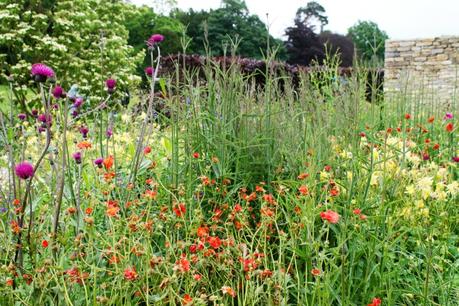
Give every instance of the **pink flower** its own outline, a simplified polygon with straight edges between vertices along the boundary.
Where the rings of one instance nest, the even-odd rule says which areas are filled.
[[[452,157],[452,160],[457,163],[459,163],[459,156],[456,156]]]
[[[53,96],[57,99],[65,97],[64,91],[62,87],[58,85],[54,87],[52,92]]]
[[[149,66],[144,69],[146,70],[144,70],[147,76],[153,76],[154,70],[154,68],[150,66]]]
[[[25,180],[31,178],[34,174],[34,169],[33,165],[26,161],[25,161],[21,163],[17,165],[16,164],[15,171],[16,175],[20,178]]]
[[[31,70],[31,74],[35,81],[38,82],[45,82],[47,78],[51,78],[55,76],[53,69],[44,64],[40,63],[37,63],[32,65]]]
[[[152,47],[161,42],[164,40],[164,36],[160,34],[154,34],[148,39],[147,44],[148,47]]]
[[[133,281],[137,279],[138,275],[134,267],[130,268],[126,268],[124,271],[124,276],[126,280]]]
[[[451,113],[446,113],[443,119],[445,120],[452,119],[453,119],[453,114]]]
[[[321,212],[320,214],[320,218],[321,216],[322,220],[327,221],[330,223],[334,224],[338,223],[339,219],[340,219],[340,215],[337,213],[331,210],[327,210],[326,212]]]

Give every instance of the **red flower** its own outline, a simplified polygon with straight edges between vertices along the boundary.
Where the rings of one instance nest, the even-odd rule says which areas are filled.
[[[354,209],[353,212],[354,214],[359,215],[361,214],[361,209],[357,208],[358,209]]]
[[[190,262],[186,259],[186,255],[184,254],[183,253],[180,259],[176,261],[175,269],[180,271],[181,272],[188,272],[190,269]]]
[[[173,210],[177,217],[182,217],[186,212],[186,208],[185,204],[181,203],[179,204],[177,205],[179,206],[174,207]]]
[[[209,228],[205,226],[202,226],[197,229],[197,236],[201,238],[203,237],[207,237],[209,233]]]
[[[435,119],[435,118],[436,117],[432,116],[428,118],[428,123],[433,123]]]
[[[373,298],[372,302],[369,304],[367,305],[370,306],[377,306],[381,305],[381,301],[382,302],[380,298]]]
[[[192,303],[193,300],[189,294],[185,294],[182,299],[182,303],[183,305],[187,305],[191,303]]]
[[[144,149],[144,154],[146,155],[150,153],[151,153],[152,150],[150,146],[146,146]]]
[[[309,193],[308,187],[305,185],[303,185],[299,187],[298,190],[299,191],[301,195],[308,195]]]
[[[200,156],[201,155],[197,152],[194,152],[193,154],[193,158],[198,159]]]
[[[411,117],[412,116],[408,113],[406,113],[404,117],[405,117],[406,120],[409,120]]]
[[[212,236],[208,238],[207,241],[212,248],[217,249],[221,246],[222,242],[220,238],[217,236]]]
[[[321,275],[321,271],[319,269],[315,268],[311,270],[311,274],[314,276],[319,276]]]
[[[131,268],[126,268],[124,271],[124,277],[126,280],[133,281],[137,279],[138,277],[138,275],[134,267],[129,267]]]
[[[337,213],[331,210],[327,210],[326,212],[321,212],[320,214],[320,218],[321,216],[322,220],[327,221],[330,223],[334,224],[338,223],[339,219],[340,219],[340,215]]]
[[[49,244],[47,240],[43,240],[42,242],[42,246],[43,248],[47,248]]]
[[[451,122],[447,124],[445,128],[447,132],[451,133],[453,131],[454,127],[453,123]]]

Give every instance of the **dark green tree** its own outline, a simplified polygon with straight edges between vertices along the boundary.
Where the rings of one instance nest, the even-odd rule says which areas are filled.
[[[360,58],[366,61],[374,60],[379,61],[384,61],[385,42],[389,37],[384,31],[380,30],[378,26],[375,22],[369,21],[358,21],[357,23],[348,29],[348,35],[352,40],[357,48],[358,54]]]
[[[279,57],[284,54],[283,49],[282,42],[268,34],[266,26],[257,15],[250,14],[244,0],[223,0],[221,8],[207,12],[203,11],[198,12],[191,10],[187,12],[176,10],[171,14],[183,23],[187,28],[187,36],[192,37],[192,42],[190,46],[190,51],[199,54],[205,54],[204,42],[206,41],[205,36],[207,32],[207,39],[212,56],[219,56],[223,55],[225,50],[229,55],[232,42],[238,42],[237,47],[237,54],[244,57],[260,59],[267,48],[269,37],[270,47],[280,47]]]
[[[320,25],[320,32],[322,32],[324,27],[328,24],[328,18],[325,14],[325,8],[316,1],[312,1],[307,3],[306,7],[300,7],[297,11],[296,15],[296,19],[301,22],[310,27],[314,29],[314,18],[318,21]]]

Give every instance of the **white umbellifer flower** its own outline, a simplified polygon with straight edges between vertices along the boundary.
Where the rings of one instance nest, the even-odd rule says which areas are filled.
[[[458,181],[454,181],[450,184],[446,185],[446,188],[447,192],[453,196],[456,196],[459,192],[459,185]]]
[[[6,168],[0,168],[0,185],[4,186],[8,184],[8,169]]]

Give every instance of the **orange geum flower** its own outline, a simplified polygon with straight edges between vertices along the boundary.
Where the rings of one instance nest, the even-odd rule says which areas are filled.
[[[308,187],[305,185],[303,185],[299,187],[298,190],[299,191],[301,195],[308,195],[309,193]]]
[[[118,216],[117,215],[120,210],[120,208],[116,206],[109,206],[106,210],[106,212],[107,216],[112,217]]]
[[[227,286],[223,286],[221,289],[223,294],[226,294],[232,296],[233,298],[236,297],[236,293],[231,287]]]
[[[137,279],[138,277],[138,275],[134,267],[129,267],[131,268],[126,268],[124,271],[124,277],[126,280],[133,281]]]
[[[110,156],[106,158],[103,160],[103,164],[106,170],[110,170],[110,169],[113,165],[114,164],[114,160],[113,156],[110,155]]]
[[[308,176],[309,178],[309,174],[307,173],[303,173],[299,174],[297,178],[300,180],[303,180],[307,178]]]
[[[321,271],[319,269],[315,268],[311,270],[311,274],[314,276],[319,276],[321,275]]]
[[[144,194],[144,197],[148,199],[155,200],[157,196],[157,191],[155,190],[146,190]]]
[[[182,303],[183,305],[187,305],[191,303],[192,303],[193,299],[192,298],[189,294],[185,294],[182,299]]]
[[[89,149],[93,146],[92,145],[90,142],[86,141],[83,141],[77,144],[77,148],[82,149],[80,150],[85,149]]]
[[[320,218],[321,216],[322,220],[327,221],[330,223],[334,224],[338,223],[339,219],[340,219],[340,215],[337,213],[331,210],[327,210],[326,212],[321,212],[320,214]]]

